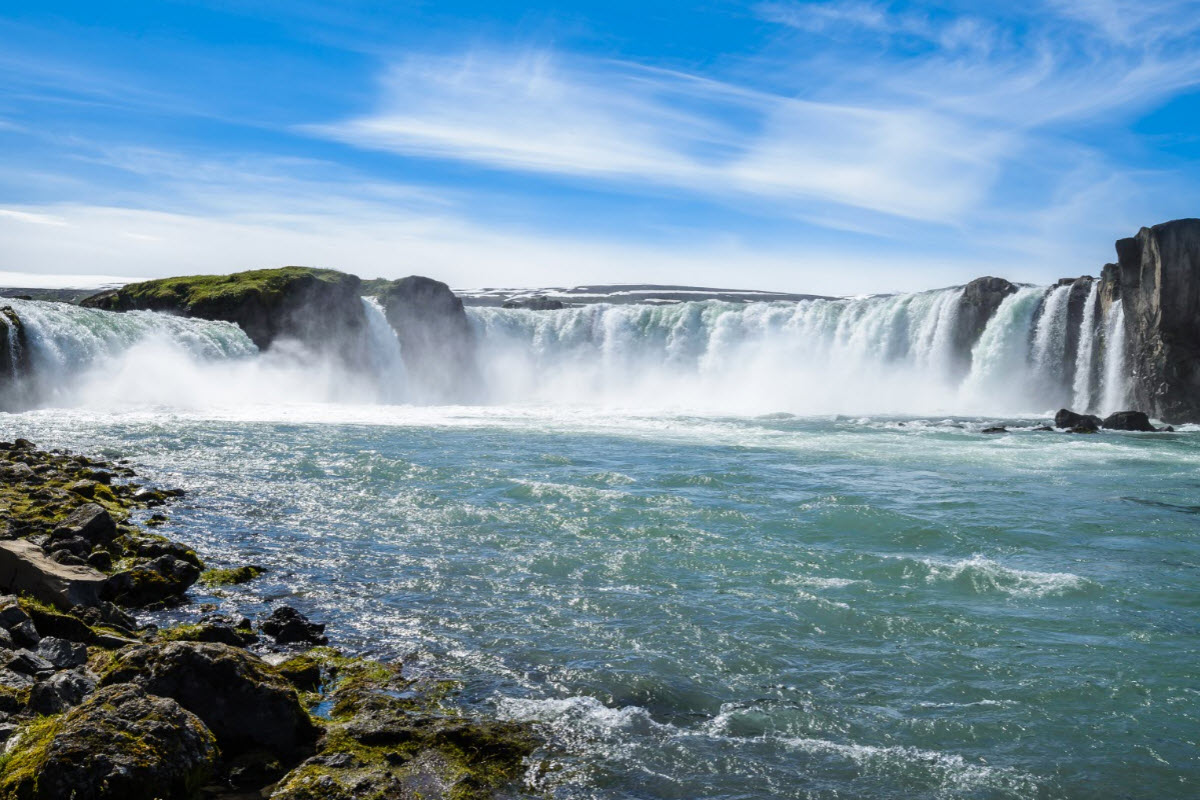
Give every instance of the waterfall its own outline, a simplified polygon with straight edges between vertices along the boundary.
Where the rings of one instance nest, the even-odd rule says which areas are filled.
[[[549,312],[491,308],[467,309],[481,347],[480,359],[493,402],[608,403],[640,407],[672,405],[752,412],[782,410],[798,413],[924,413],[995,407],[983,390],[963,405],[954,339],[963,290],[956,288],[915,294],[848,299],[738,304],[706,301],[667,306],[597,304]],[[1029,355],[1029,321],[1042,290],[1021,290],[1025,320],[1004,333],[991,332],[978,360],[986,372],[992,350],[1004,343],[1020,350],[1013,356],[1023,370]],[[1018,397],[1008,408],[1037,408],[1018,404]]]
[[[997,410],[1028,408],[1035,407],[1036,399],[1031,397],[1030,340],[1034,318],[1043,300],[1044,290],[1037,288],[1023,288],[1003,299],[972,351],[970,372],[959,389],[964,406],[973,408]]]
[[[1084,304],[1074,376],[1072,384],[1073,398],[1073,407],[1083,413],[1090,412],[1093,408],[1093,383],[1095,368],[1094,356],[1098,350],[1095,346],[1096,328],[1096,309],[1098,305],[1099,289],[1100,282],[1093,280]]]
[[[677,408],[726,413],[1041,415],[1073,400],[1076,410],[1114,410],[1126,403],[1127,382],[1120,303],[1099,319],[1097,286],[1092,284],[1082,311],[1069,312],[1070,287],[1023,287],[1003,299],[973,344],[959,335],[964,291],[958,288],[900,295],[742,303],[708,300],[665,305],[596,304],[549,311],[487,307],[467,308],[485,403],[602,404],[643,409]],[[23,324],[26,347],[19,353],[14,319],[0,318],[3,354],[24,385],[1,387],[9,406],[47,405],[213,407],[245,404],[426,402],[435,395],[425,381],[454,366],[433,363],[430,377],[406,369],[400,341],[377,300],[363,299],[366,327],[351,356],[311,352],[299,343],[280,340],[262,354],[236,325],[148,312],[109,313],[66,304],[14,300],[11,305]],[[1078,323],[1078,348],[1071,341]]]
[[[1032,359],[1032,367],[1036,377],[1041,395],[1049,405],[1056,406],[1065,402],[1066,358],[1069,296],[1071,289],[1070,284],[1053,288],[1046,294],[1034,332]]]
[[[1100,409],[1101,413],[1107,414],[1125,409],[1128,401],[1128,377],[1126,366],[1124,314],[1120,300],[1115,300],[1112,305],[1106,318],[1103,343],[1104,347]]]
[[[370,375],[348,368],[333,355],[308,352],[297,342],[280,341],[263,354],[236,324],[143,311],[112,313],[62,303],[12,300],[11,305],[24,326],[28,349],[28,367],[17,379],[19,392],[8,391],[5,399],[10,406],[81,406],[117,409],[139,407],[201,408],[328,401],[366,402],[393,401],[392,389],[404,379],[393,334],[386,340],[375,316],[368,335],[376,345],[367,347]],[[388,376],[381,382],[375,375]]]
[[[378,298],[361,298],[367,323],[367,347],[368,367],[377,380],[381,400],[390,403],[398,403],[406,401],[408,380],[398,335],[387,320]]]

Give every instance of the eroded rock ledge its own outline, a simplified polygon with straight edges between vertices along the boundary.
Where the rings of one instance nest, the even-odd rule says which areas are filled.
[[[29,441],[0,442],[0,591],[0,637],[0,800],[142,800],[207,797],[267,797],[285,800],[416,798],[467,800],[513,794],[539,741],[526,725],[467,718],[448,701],[455,683],[407,677],[401,664],[354,658],[327,646],[324,626],[285,606],[257,623],[213,613],[167,628],[139,624],[127,609],[186,604],[186,591],[198,580],[214,587],[253,580],[264,570],[253,565],[208,571],[197,553],[133,524],[130,512],[166,503],[177,493],[139,485],[127,465],[38,449]]]

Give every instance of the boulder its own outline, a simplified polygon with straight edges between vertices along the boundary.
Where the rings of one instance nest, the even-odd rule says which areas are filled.
[[[324,645],[329,641],[324,634],[325,624],[312,622],[297,610],[288,606],[279,607],[265,620],[260,625],[260,631],[271,638],[278,644]]]
[[[1154,416],[1170,422],[1200,421],[1200,250],[1200,219],[1181,219],[1141,229],[1136,236],[1117,241],[1118,270],[1106,272],[1102,279],[1108,282],[1102,294],[1119,296],[1123,308],[1128,363],[1133,366],[1134,378],[1131,388],[1131,402]]]
[[[214,772],[219,753],[213,736],[199,719],[173,700],[150,695],[137,686],[113,685],[98,691],[78,707],[61,716],[38,720],[19,732],[20,740],[0,769],[0,796],[30,800],[150,800],[193,797]]]
[[[428,402],[468,402],[477,398],[480,384],[474,335],[461,300],[444,283],[420,276],[411,276],[387,284],[379,295],[386,317],[398,336],[406,369],[421,400]]]
[[[100,293],[84,300],[81,305],[115,311],[150,310],[237,324],[260,349],[265,350],[281,338],[297,339],[313,350],[345,349],[346,353],[357,357],[355,350],[367,323],[360,296],[360,278],[336,271],[303,267],[285,267],[214,276],[191,276],[147,281]]]
[[[104,544],[113,540],[117,534],[116,524],[107,510],[95,503],[87,503],[77,508],[52,531],[52,540],[80,539],[91,545]]]
[[[198,579],[202,571],[195,564],[169,555],[163,555],[148,562],[112,575],[105,584],[101,594],[104,599],[127,606],[138,607],[159,603],[177,602]]]
[[[26,593],[45,603],[67,608],[77,605],[94,605],[99,601],[100,593],[107,580],[105,575],[90,567],[57,564],[37,545],[25,540],[0,541],[0,590],[17,594]]]
[[[1057,428],[1073,429],[1078,428],[1096,430],[1100,427],[1101,420],[1098,416],[1092,415],[1081,414],[1065,409],[1061,409],[1055,414],[1054,425]]]
[[[48,636],[41,639],[37,647],[37,654],[58,669],[67,669],[84,665],[87,661],[88,653],[86,644]]]
[[[85,670],[59,671],[31,688],[28,706],[35,713],[45,715],[57,714],[78,705],[96,688],[96,677]]]
[[[1106,429],[1127,431],[1152,432],[1157,430],[1150,422],[1148,417],[1145,413],[1138,411],[1122,411],[1110,415],[1103,420],[1102,427]]]
[[[992,434],[1007,433],[1008,429],[1004,426],[992,426],[983,428],[981,432],[985,434]]]
[[[54,665],[30,650],[21,649],[13,651],[5,651],[0,654],[0,660],[4,660],[4,667],[9,670],[20,674],[33,675],[54,671]]]
[[[213,731],[226,757],[263,749],[285,760],[302,757],[308,752],[318,733],[291,685],[262,660],[243,650],[220,643],[170,642],[161,644],[131,646],[118,652],[101,680],[102,686],[133,682],[152,694],[171,698],[196,715]]]

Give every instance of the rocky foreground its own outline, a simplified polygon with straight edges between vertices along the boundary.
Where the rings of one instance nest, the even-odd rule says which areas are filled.
[[[189,623],[165,628],[139,624],[129,611],[186,603],[186,591],[199,580],[217,586],[254,580],[262,569],[249,565],[230,570],[206,570],[198,553],[132,523],[131,511],[163,505],[180,493],[139,485],[129,466],[38,448],[26,440],[0,444],[0,593],[0,674],[0,800],[144,800],[201,797],[301,799],[487,798],[513,789],[539,742],[525,725],[465,718],[446,703],[454,683],[406,677],[402,664],[355,658],[328,646],[324,628],[284,605],[256,623],[210,611]],[[166,520],[154,513],[149,524]]]

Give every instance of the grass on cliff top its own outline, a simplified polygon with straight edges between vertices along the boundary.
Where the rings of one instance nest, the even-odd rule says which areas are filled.
[[[130,284],[121,289],[120,293],[141,301],[177,302],[189,306],[202,302],[233,299],[253,293],[268,297],[281,292],[292,282],[300,278],[312,277],[330,284],[335,284],[351,276],[335,270],[290,266],[281,268],[256,270],[226,275],[203,275],[175,277]]]

